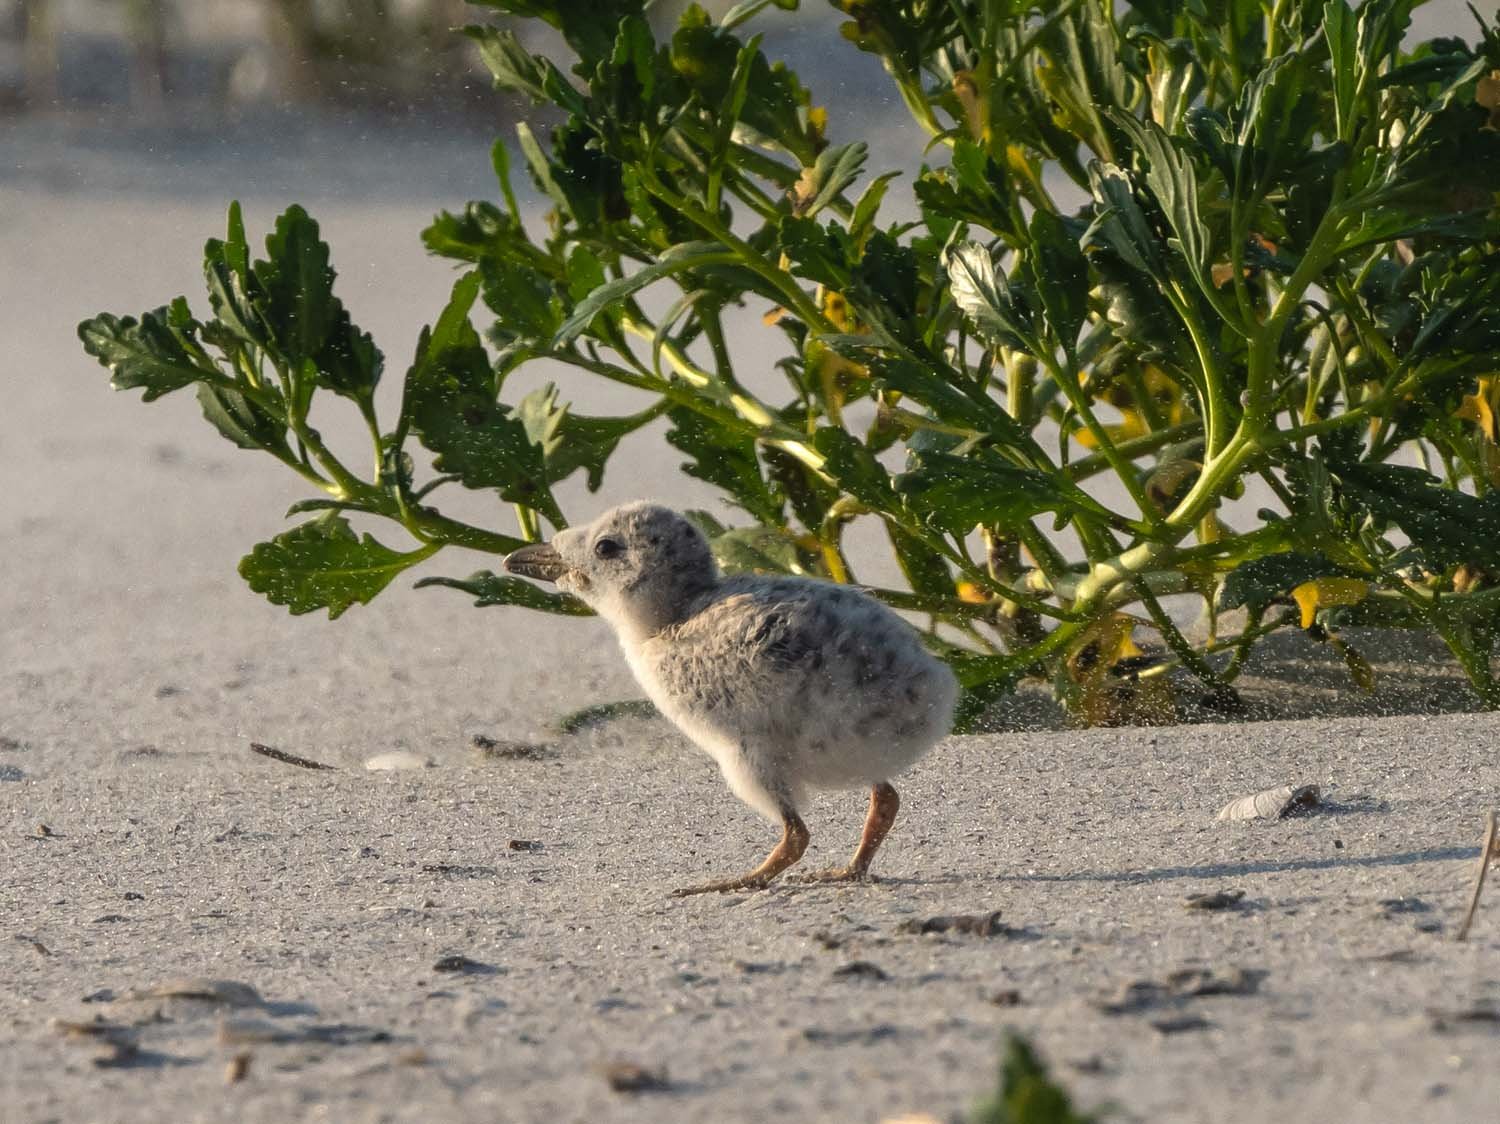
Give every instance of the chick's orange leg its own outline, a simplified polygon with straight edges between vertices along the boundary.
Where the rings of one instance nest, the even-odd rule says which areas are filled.
[[[797,880],[804,882],[845,882],[866,880],[874,856],[893,825],[900,805],[899,794],[889,783],[883,782],[872,787],[867,816],[860,843],[848,865],[800,876]]]
[[[797,812],[788,810],[783,812],[783,835],[776,847],[756,869],[744,875],[674,890],[670,896],[678,897],[743,889],[763,889],[779,874],[800,860],[809,842],[810,834]]]

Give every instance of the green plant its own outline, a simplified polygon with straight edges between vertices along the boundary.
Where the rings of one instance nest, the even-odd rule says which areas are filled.
[[[977,1106],[970,1118],[970,1124],[1096,1124],[1099,1116],[1079,1114],[1073,1109],[1070,1096],[1052,1078],[1027,1041],[1014,1033],[1006,1033],[997,1093]]]
[[[1402,47],[1413,0],[1213,0],[840,0],[846,49],[876,53],[930,142],[914,187],[917,221],[882,221],[898,173],[869,174],[864,142],[838,143],[802,81],[738,32],[769,0],[747,0],[716,22],[695,7],[659,42],[638,0],[488,0],[483,6],[552,24],[577,56],[567,72],[496,27],[468,29],[499,86],[564,112],[548,144],[518,125],[518,152],[552,208],[544,228],[526,224],[511,187],[509,148],[492,150],[502,199],[439,215],[422,240],[466,268],[407,371],[393,428],[376,421],[380,354],[333,297],[328,251],[304,211],[287,210],[254,262],[237,207],[205,258],[212,317],[198,320],[183,299],[136,319],[100,315],[79,328],[87,350],[148,399],[192,384],[209,421],[234,444],[271,453],[323,494],[293,510],[318,517],[254,549],[240,567],[252,587],[297,613],[369,600],[401,571],[448,545],[501,553],[566,522],[551,488],[579,470],[594,488],[623,437],[663,415],[688,472],[722,490],[740,524],[701,517],[723,564],[858,581],[842,537],[853,520],[880,520],[906,583],[875,594],[920,618],[965,685],[965,723],[1025,675],[1047,677],[1084,721],[1149,719],[1171,700],[1164,669],[1179,665],[1224,701],[1251,645],[1274,629],[1300,626],[1341,646],[1361,682],[1369,667],[1331,631],[1344,621],[1433,629],[1449,644],[1487,706],[1500,705],[1489,658],[1500,601],[1500,278],[1494,193],[1500,185],[1500,34]],[[507,377],[539,357],[641,392],[641,410],[619,418],[576,414],[550,387],[504,404]],[[343,397],[363,416],[375,453],[368,477],[345,467],[307,422],[317,392]],[[473,527],[439,513],[433,495],[451,483],[494,492],[516,508],[515,534]],[[490,603],[576,613],[569,599],[487,572],[447,583]],[[785,357],[754,372],[726,338],[725,311],[747,305],[765,318]],[[417,544],[401,552],[354,533],[346,514],[395,519]],[[1192,644],[1160,600],[1185,593],[1202,599],[1212,627]],[[1257,515],[1225,512],[1250,480],[1271,499]],[[1248,620],[1235,636],[1218,636],[1217,613],[1242,606]],[[1132,638],[1141,627],[1161,638],[1157,654],[1143,656]],[[483,341],[469,319],[481,299],[493,317]],[[436,457],[426,475],[411,456],[419,445]]]

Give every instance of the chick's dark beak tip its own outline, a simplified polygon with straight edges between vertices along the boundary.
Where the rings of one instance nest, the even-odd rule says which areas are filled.
[[[550,544],[542,543],[525,546],[509,554],[504,560],[504,569],[509,573],[545,581],[554,582],[569,569],[556,550]]]

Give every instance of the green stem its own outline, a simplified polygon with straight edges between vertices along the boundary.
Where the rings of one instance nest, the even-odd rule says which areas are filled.
[[[1100,453],[1105,457],[1141,513],[1147,525],[1154,530],[1161,516],[1145,494],[1132,463],[1120,454],[1112,439],[1092,411],[1090,404],[1072,370],[1065,372],[1045,348],[1037,347],[1037,360],[1043,364],[1093,436]]]
[[[1114,449],[1118,456],[1131,460],[1202,433],[1202,422],[1196,419],[1163,428],[1147,434],[1116,443]],[[1114,466],[1110,458],[1101,452],[1090,454],[1073,462],[1061,471],[1073,482],[1091,477]]]

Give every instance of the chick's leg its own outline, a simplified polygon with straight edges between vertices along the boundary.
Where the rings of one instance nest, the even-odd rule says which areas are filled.
[[[811,834],[797,813],[789,809],[783,811],[783,834],[779,843],[757,868],[744,875],[674,890],[670,896],[677,897],[742,889],[762,889],[784,870],[798,862],[805,851]]]
[[[867,816],[859,846],[848,865],[801,876],[796,880],[806,882],[833,882],[862,881],[866,879],[873,857],[893,825],[900,805],[899,794],[889,783],[883,782],[872,787]]]

